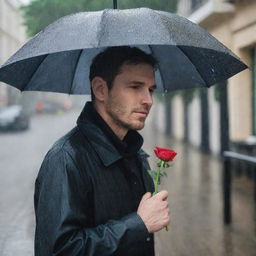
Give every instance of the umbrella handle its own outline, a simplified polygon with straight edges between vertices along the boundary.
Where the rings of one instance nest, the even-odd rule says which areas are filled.
[[[117,0],[113,0],[113,8],[116,9],[117,9]]]

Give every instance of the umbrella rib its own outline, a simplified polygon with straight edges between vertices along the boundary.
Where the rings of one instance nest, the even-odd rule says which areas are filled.
[[[106,22],[105,23],[106,16],[105,18],[107,11],[108,13],[108,9],[104,9],[106,10],[103,10],[101,17],[99,28],[98,35],[98,47],[101,47],[101,43],[103,35],[102,35],[101,31],[104,31],[105,29],[104,30]]]
[[[79,57],[78,55],[77,61],[74,68],[73,77],[71,81],[72,81],[70,89],[69,94],[70,95],[74,85],[74,79],[76,72],[75,72],[81,57],[81,56],[83,52],[83,48],[81,51],[80,49]]]
[[[23,89],[22,87],[21,91],[25,91],[26,88],[29,84],[35,74],[39,68],[42,64],[49,54],[46,54],[44,58],[42,58],[42,60],[35,71],[30,77],[28,80],[28,81],[25,85],[24,87],[23,85]]]
[[[185,55],[183,56],[187,56],[186,57],[193,66],[197,72],[200,76],[202,80],[205,84],[207,87],[211,87],[207,85],[207,83],[201,75],[201,74],[198,69],[194,64],[186,53],[181,49],[179,45],[176,45],[176,47]]]
[[[160,69],[160,65],[158,69],[159,71],[159,72],[162,82],[163,91],[165,91],[165,88],[163,79],[162,70]],[[154,56],[154,51],[152,46],[150,45],[148,45],[149,48],[153,56]]]
[[[180,47],[177,43],[176,45],[176,42],[174,42],[176,47],[182,52],[185,57],[186,55],[186,57],[193,66],[197,72],[200,76],[200,77],[207,87],[208,87],[206,82],[202,76],[201,75],[201,74],[197,68],[193,63],[189,57],[187,55]],[[163,26],[167,28],[168,31],[169,29],[164,22],[162,22]],[[160,16],[158,12],[156,13]],[[163,20],[161,19],[160,19],[161,21]],[[170,39],[172,39],[171,36]]]

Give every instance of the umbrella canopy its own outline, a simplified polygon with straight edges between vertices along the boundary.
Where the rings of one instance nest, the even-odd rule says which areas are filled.
[[[228,78],[248,67],[234,54],[216,39],[197,25],[182,17],[162,11],[158,11],[146,8],[118,10],[109,9],[95,12],[82,12],[63,17],[50,25],[29,41],[8,60],[0,69],[0,80],[13,86],[22,91],[48,91],[75,94],[90,94],[90,85],[88,77],[90,64],[93,57],[103,49],[110,46],[121,46],[125,45],[136,46],[145,51],[152,54],[159,62],[158,70],[156,76],[159,90],[164,92],[179,89],[184,89],[198,87],[208,87]]]

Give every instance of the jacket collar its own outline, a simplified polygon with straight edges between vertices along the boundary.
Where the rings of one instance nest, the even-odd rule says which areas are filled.
[[[96,118],[101,118],[100,122],[105,122],[96,111],[93,106],[91,102],[87,102],[77,121],[77,125],[87,139],[88,139],[100,158],[104,165],[107,167],[124,157],[124,152],[120,152],[117,147],[113,143],[113,138],[110,136],[106,136],[106,131],[104,132],[101,126],[104,126],[104,123],[100,123]],[[141,138],[141,140],[137,149],[137,153],[143,142],[142,137],[135,131],[131,131],[135,134],[132,135],[138,136],[138,139]]]

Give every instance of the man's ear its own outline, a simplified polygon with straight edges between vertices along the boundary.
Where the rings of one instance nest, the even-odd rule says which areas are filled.
[[[92,90],[94,94],[96,100],[101,101],[101,102],[105,101],[106,95],[107,97],[108,91],[107,82],[103,79],[100,77],[97,76],[92,79],[91,84]]]

